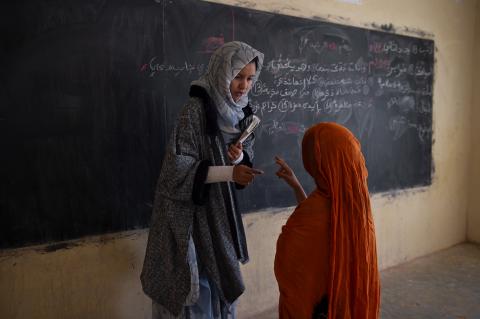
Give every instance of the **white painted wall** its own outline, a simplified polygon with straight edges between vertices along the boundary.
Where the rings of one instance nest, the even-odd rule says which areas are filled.
[[[476,11],[476,23],[475,42],[476,46],[474,56],[474,60],[472,69],[474,70],[473,87],[474,85],[471,121],[471,154],[469,158],[470,160],[470,185],[468,217],[468,231],[467,236],[470,241],[480,243],[480,131],[479,127],[480,117],[480,3],[478,1]]]
[[[478,23],[475,35],[475,17],[480,15],[477,0],[364,0],[354,4],[331,0],[239,1],[222,0],[218,2],[304,17],[315,17],[344,24],[372,28],[376,25],[392,24],[397,33],[416,36],[421,33],[435,41],[434,126],[434,139],[433,152],[435,171],[432,186],[419,189],[414,189],[393,194],[374,195],[372,200],[377,233],[380,268],[384,268],[457,244],[467,238],[467,208],[471,209],[468,217],[473,226],[468,229],[469,238],[480,240],[479,195],[471,189],[478,188],[480,173],[477,165],[480,155],[475,143],[478,139],[480,131],[471,125],[479,118],[480,82],[477,76],[474,91],[472,83],[474,76],[474,40],[480,41]],[[150,302],[141,291],[139,278],[146,241],[147,230],[93,237],[72,242],[70,248],[48,253],[42,252],[42,246],[0,252],[0,318],[63,318],[103,318],[107,319],[150,318]],[[276,238],[291,209],[280,211],[264,211],[244,216],[251,260],[243,269],[247,290],[239,303],[239,318],[261,318],[260,313],[275,306],[278,293],[273,275],[273,262]],[[477,177],[476,184],[470,182],[469,176]],[[475,103],[472,108],[472,96],[475,90]],[[480,55],[477,44],[476,58]],[[468,206],[468,194],[472,200]],[[480,71],[477,62],[476,73]]]

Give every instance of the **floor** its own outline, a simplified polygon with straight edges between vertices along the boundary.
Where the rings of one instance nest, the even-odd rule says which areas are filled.
[[[381,272],[382,287],[381,298],[381,319],[480,319],[480,245],[468,244],[462,244],[412,261],[398,266],[387,269]],[[256,317],[263,319],[274,319],[278,318],[275,308]]]
[[[381,275],[382,281],[381,319],[433,318],[438,319],[448,318],[461,319],[480,319],[480,246],[471,244],[462,244],[413,261],[402,265],[384,270]]]

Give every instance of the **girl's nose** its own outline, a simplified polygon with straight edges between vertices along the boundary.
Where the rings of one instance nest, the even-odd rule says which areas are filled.
[[[243,80],[239,83],[241,84],[239,85],[241,89],[245,89],[247,86],[248,85],[247,80]]]

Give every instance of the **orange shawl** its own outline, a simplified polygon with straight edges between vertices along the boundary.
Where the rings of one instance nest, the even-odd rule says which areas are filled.
[[[300,204],[284,226],[278,240],[275,261],[275,272],[280,292],[279,310],[280,318],[311,319],[315,305],[321,300],[324,295],[328,296],[328,319],[351,318],[357,319],[378,318],[380,301],[380,285],[377,261],[375,233],[367,184],[367,171],[359,143],[350,131],[336,123],[320,123],[309,129],[305,134],[302,144],[302,155],[305,168],[315,180],[317,188],[307,199]]]

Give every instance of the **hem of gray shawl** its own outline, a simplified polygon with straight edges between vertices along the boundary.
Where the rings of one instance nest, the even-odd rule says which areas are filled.
[[[209,168],[212,164],[210,160],[204,160],[199,163],[196,173],[195,173],[193,186],[192,193],[192,200],[194,204],[199,205],[203,205],[207,204],[210,185],[205,183],[208,173]]]

